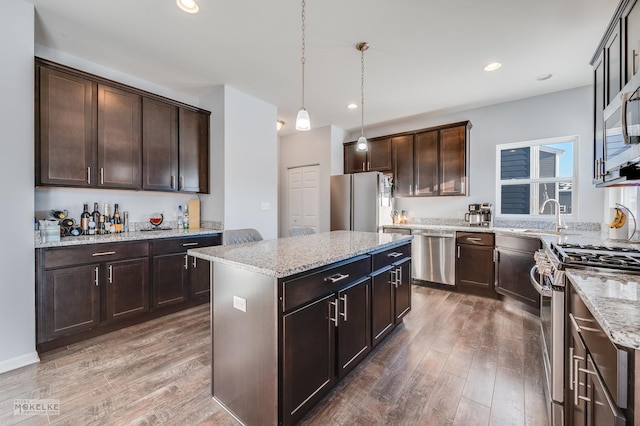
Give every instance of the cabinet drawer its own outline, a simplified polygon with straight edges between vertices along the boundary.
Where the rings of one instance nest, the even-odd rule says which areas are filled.
[[[541,243],[539,237],[522,237],[514,236],[496,235],[495,239],[495,243],[497,247],[502,248],[506,248],[521,251],[533,253],[541,248]]]
[[[488,246],[494,246],[494,242],[495,236],[493,233],[471,232],[456,232],[456,243],[459,244],[479,245]]]
[[[579,332],[609,392],[619,408],[627,408],[627,388],[628,366],[627,352],[619,349],[613,344],[574,289],[571,293],[569,303],[570,321],[575,321],[579,328]]]
[[[152,241],[152,251],[153,255],[167,254],[184,252],[189,249],[213,246],[221,244],[221,238],[220,233],[216,235],[208,236],[203,236],[183,237],[177,238],[156,240]]]
[[[99,262],[105,262],[128,259],[139,257],[144,257],[149,255],[149,243],[146,241],[142,242],[131,242],[100,244],[93,244],[85,246],[68,248],[58,248],[46,249],[44,256],[44,265],[45,269]]]
[[[283,310],[287,311],[291,309],[323,296],[337,291],[349,284],[368,275],[370,271],[370,256],[359,256],[353,259],[326,267],[311,273],[282,283]]]
[[[400,246],[398,246],[379,252],[372,254],[372,270],[376,271],[398,261],[402,260],[407,257],[411,257],[411,243],[407,243]]]

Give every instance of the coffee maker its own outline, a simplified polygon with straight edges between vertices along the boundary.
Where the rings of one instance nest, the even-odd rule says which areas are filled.
[[[475,226],[490,227],[492,222],[491,203],[482,203],[480,204],[468,204],[468,211],[465,215],[464,220],[469,223],[470,226]]]

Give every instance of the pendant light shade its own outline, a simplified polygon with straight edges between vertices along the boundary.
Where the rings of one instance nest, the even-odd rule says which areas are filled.
[[[309,114],[305,107],[305,64],[306,60],[305,55],[306,48],[305,37],[305,0],[302,0],[301,26],[302,42],[301,47],[302,53],[301,57],[302,79],[302,104],[301,108],[297,114],[295,129],[299,131],[308,131],[311,127]]]
[[[356,146],[357,151],[368,151],[368,142],[364,134],[364,51],[369,48],[369,44],[365,42],[361,42],[356,45],[356,47],[361,53],[361,135],[358,140]]]
[[[310,118],[307,110],[303,107],[298,111],[296,121],[296,130],[301,131],[306,131],[310,130],[311,127],[310,122]]]

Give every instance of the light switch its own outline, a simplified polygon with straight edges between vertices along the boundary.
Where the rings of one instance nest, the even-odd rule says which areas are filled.
[[[243,312],[246,312],[246,299],[233,295],[233,307]]]
[[[270,202],[262,202],[261,205],[261,209],[267,211],[265,210],[270,210],[271,207]]]

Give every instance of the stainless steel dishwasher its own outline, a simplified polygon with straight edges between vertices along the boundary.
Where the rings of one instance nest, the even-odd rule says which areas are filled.
[[[416,280],[433,282],[448,285],[455,285],[455,232],[443,230],[415,230],[411,231],[414,238],[412,242],[412,278]]]

